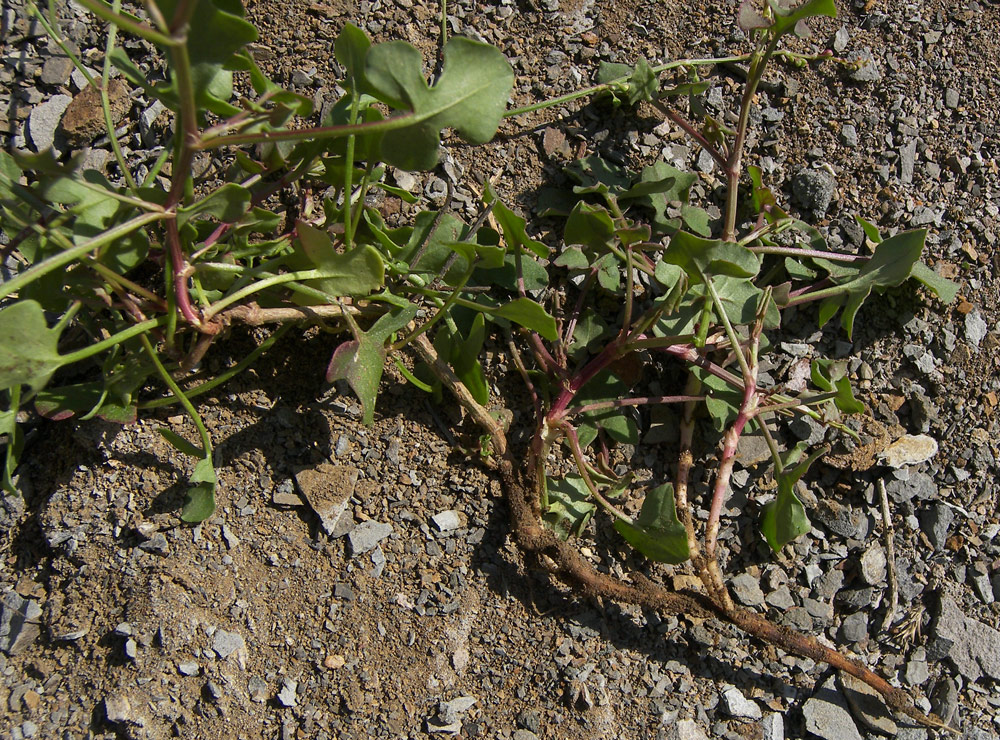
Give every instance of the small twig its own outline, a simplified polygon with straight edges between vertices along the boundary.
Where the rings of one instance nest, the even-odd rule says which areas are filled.
[[[889,594],[889,602],[879,632],[885,632],[890,628],[893,622],[898,602],[898,585],[895,566],[894,539],[894,528],[892,524],[888,497],[884,480],[880,478],[877,484],[880,497],[883,531],[886,553]]]

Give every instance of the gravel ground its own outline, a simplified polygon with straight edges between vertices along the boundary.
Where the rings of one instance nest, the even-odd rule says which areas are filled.
[[[39,424],[30,435],[20,476],[25,497],[0,501],[0,731],[10,738],[359,738],[363,737],[602,738],[926,738],[929,733],[860,707],[855,689],[820,666],[751,642],[721,624],[581,601],[520,562],[496,481],[455,450],[456,418],[407,391],[390,372],[374,427],[362,427],[358,402],[322,381],[331,341],[308,332],[287,338],[264,361],[200,407],[218,448],[220,509],[210,521],[191,529],[176,516],[189,463],[162,442],[160,425],[193,435],[188,419],[167,412],[123,428],[100,422]],[[741,506],[759,481],[747,449],[723,539],[735,598],[782,623],[823,636],[904,687],[975,740],[1000,737],[1000,515],[998,511],[998,190],[1000,17],[996,4],[937,0],[908,4],[877,1],[842,8],[839,20],[817,24],[812,42],[871,62],[853,74],[830,64],[797,71],[775,67],[757,108],[751,156],[794,206],[822,223],[834,245],[863,248],[855,212],[889,230],[926,225],[932,266],[961,284],[960,299],[947,308],[907,288],[871,301],[860,313],[853,344],[805,312],[791,319],[766,372],[783,381],[814,351],[847,358],[859,392],[871,409],[866,446],[820,465],[805,492],[815,528],[780,559],[768,555]],[[498,43],[516,68],[515,105],[589,85],[599,61],[663,60],[744,50],[729,2],[552,0],[481,4],[449,2],[451,30]],[[659,121],[572,107],[506,126],[486,150],[452,149],[453,158],[421,183],[432,197],[459,172],[456,206],[472,202],[476,183],[495,176],[500,194],[529,213],[540,185],[560,183],[567,159],[592,152],[634,163],[659,155],[700,171],[700,193],[710,193],[718,176],[683,138],[652,133]],[[106,168],[110,157],[77,74],[14,0],[6,1],[0,19],[0,129],[8,147],[85,151],[89,167]],[[333,39],[348,19],[379,40],[404,38],[432,57],[438,5],[417,0],[249,2],[247,8],[263,35],[255,53],[277,81],[316,96],[319,109],[334,96]],[[138,173],[159,154],[165,123],[157,108],[123,83],[113,94],[132,165]],[[879,503],[880,480],[891,503],[900,602],[894,635],[882,631],[888,576]],[[60,7],[63,31],[91,66],[100,64],[101,31],[71,4]],[[929,436],[938,450],[929,460],[892,467],[874,456],[904,434]],[[258,338],[247,334],[212,351],[208,366],[243,356]],[[719,75],[704,104],[723,116],[737,83]],[[619,568],[601,532],[582,542],[595,562]],[[668,456],[655,445],[640,449],[640,467],[663,468]],[[825,431],[800,422],[786,437],[820,441]],[[490,362],[491,378],[508,389],[499,353]],[[130,54],[155,66],[142,43],[128,42]]]

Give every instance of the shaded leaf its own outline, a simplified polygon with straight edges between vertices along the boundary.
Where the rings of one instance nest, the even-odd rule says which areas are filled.
[[[417,306],[409,304],[403,309],[382,315],[367,332],[361,332],[360,338],[341,343],[334,352],[327,370],[326,378],[329,383],[339,379],[346,380],[361,402],[363,409],[363,423],[370,426],[373,421],[378,387],[384,368],[387,351],[385,344],[391,335],[406,326],[417,314]]]
[[[506,319],[537,333],[545,339],[556,342],[558,336],[555,319],[538,303],[526,297],[521,297],[499,307],[490,307],[479,304],[480,310],[494,317]]]
[[[864,413],[866,406],[855,398],[847,372],[847,361],[816,359],[811,364],[810,370],[812,383],[818,388],[827,392],[836,392],[837,396],[833,400],[837,408],[845,413],[853,414]]]
[[[833,0],[808,0],[794,7],[785,7],[786,4],[775,0],[766,0],[774,14],[774,21],[771,26],[772,32],[776,35],[781,35],[795,29],[800,22],[810,17],[824,16],[835,18],[838,14]]]
[[[366,33],[358,27],[351,23],[346,22],[334,44],[335,59],[345,68],[346,78],[355,91],[359,91],[364,82],[364,73],[366,56],[371,46],[371,42]]]
[[[667,483],[650,490],[646,495],[639,515],[632,524],[622,520],[616,520],[615,527],[622,536],[637,550],[650,560],[675,564],[684,563],[690,556],[686,531],[676,514],[673,486]]]
[[[596,510],[596,505],[590,502],[590,493],[583,479],[578,476],[568,476],[558,479],[546,476],[545,480],[547,493],[548,507],[542,518],[561,539],[566,539],[572,534],[580,535]]]
[[[591,253],[595,252],[599,254],[605,252],[614,238],[615,230],[614,222],[605,208],[580,201],[575,207],[568,218],[564,231],[564,242],[568,245],[581,245],[588,248]]]
[[[178,209],[177,221],[180,226],[194,216],[200,214],[207,214],[224,223],[233,223],[239,221],[250,209],[251,195],[248,189],[234,183],[226,183],[201,200],[189,206]]]
[[[36,392],[45,386],[57,368],[64,363],[57,350],[60,332],[56,329],[49,329],[41,306],[35,300],[20,300],[0,310],[0,389],[12,387],[21,384],[27,385]]]
[[[725,275],[741,278],[755,277],[760,268],[760,258],[747,248],[717,239],[706,239],[681,231],[674,235],[663,255],[663,261],[682,267],[693,282],[703,281],[706,276]]]
[[[158,431],[164,439],[176,449],[182,453],[194,457],[205,458],[206,454],[205,450],[198,446],[190,442],[178,434],[167,428],[160,428]]]
[[[501,228],[508,250],[526,249],[531,252],[537,257],[545,259],[550,251],[543,243],[528,236],[525,229],[527,221],[513,212],[497,197],[491,186],[487,181],[483,196],[483,202],[488,205],[493,204],[492,214]]]

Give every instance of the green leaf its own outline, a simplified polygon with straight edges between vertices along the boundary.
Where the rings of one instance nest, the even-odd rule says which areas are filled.
[[[875,225],[859,216],[854,217],[863,230],[867,238],[874,243],[878,244],[883,240],[879,230]]]
[[[635,67],[634,71],[628,80],[627,99],[630,105],[635,105],[641,101],[649,101],[655,98],[659,89],[659,81],[657,76],[652,70],[644,58],[640,58]]]
[[[478,304],[480,310],[494,317],[506,319],[537,333],[545,339],[556,342],[558,335],[555,319],[538,303],[526,297],[522,297],[496,308]]]
[[[814,453],[804,460],[798,462],[806,447],[805,443],[801,443],[787,453],[783,471],[776,474],[778,490],[775,500],[764,506],[761,524],[761,530],[773,551],[778,552],[785,544],[810,531],[810,524],[804,508],[794,491],[795,485],[808,470],[811,464],[826,452],[825,448]]]
[[[346,79],[355,91],[360,90],[364,83],[364,72],[366,56],[371,46],[371,42],[366,33],[356,26],[350,23],[346,23],[334,44],[335,59],[345,68]]]
[[[186,30],[186,45],[191,67],[191,77],[195,92],[196,100],[200,107],[214,107],[214,103],[228,101],[227,89],[231,91],[231,72],[223,68],[246,44],[256,41],[258,37],[255,27],[244,18],[244,12],[240,0],[200,0],[196,5]],[[157,0],[158,7],[166,19],[172,19],[182,0]],[[176,98],[176,78],[167,87]]]
[[[720,432],[726,430],[737,418],[743,398],[743,391],[733,386],[724,380],[699,368],[692,368],[691,371],[701,382],[706,395],[705,405],[713,423],[714,428]]]
[[[294,254],[289,260],[289,265],[296,269],[316,268],[318,273],[316,278],[308,280],[307,284],[333,296],[366,296],[379,289],[384,283],[384,263],[380,254],[375,248],[368,245],[359,246],[346,253],[337,252],[329,235],[324,231],[299,220],[296,227],[298,237],[293,243]]]
[[[226,183],[201,200],[189,206],[178,209],[177,221],[180,227],[196,214],[207,214],[224,223],[234,223],[240,220],[250,209],[251,195],[248,189],[234,183]]]
[[[771,26],[771,31],[776,37],[795,29],[796,25],[810,17],[825,16],[833,18],[837,17],[837,11],[833,0],[807,0],[795,7],[786,7],[790,4],[785,0],[767,0],[770,7],[774,14],[774,22]]]
[[[940,275],[922,262],[917,262],[912,266],[911,277],[923,284],[945,304],[951,303],[957,295],[959,288],[958,284],[951,280]]]
[[[399,40],[373,46],[367,53],[365,71],[369,92],[396,109],[412,111],[409,125],[386,133],[382,140],[382,160],[407,170],[427,170],[437,165],[440,129],[452,127],[470,144],[483,144],[493,137],[502,118],[513,83],[513,71],[501,52],[490,45],[460,37],[452,37],[444,46],[442,72],[436,84],[430,88],[423,75],[421,54],[412,46]]]
[[[597,274],[598,282],[604,289],[613,292],[617,292],[621,285],[622,269],[616,256],[611,253],[607,253],[597,260],[594,265],[598,270]]]
[[[195,445],[171,430],[167,428],[161,428],[158,430],[163,438],[176,449],[182,453],[194,457],[205,458],[206,454],[205,450]]]
[[[827,392],[836,392],[837,396],[832,400],[837,408],[845,413],[852,414],[864,413],[866,406],[855,398],[847,373],[847,362],[843,361],[817,359],[812,362],[810,370],[812,382],[818,388]]]
[[[181,515],[181,520],[190,523],[197,523],[207,520],[215,512],[215,491],[217,484],[217,478],[211,456],[201,458],[196,465],[189,479],[190,483],[195,484],[187,491],[185,503]]]
[[[503,260],[503,266],[496,268],[477,268],[474,273],[475,282],[480,285],[493,285],[502,287],[513,292],[518,291],[517,270],[515,255],[506,253]],[[521,267],[521,275],[523,279],[525,290],[532,291],[544,289],[549,285],[547,270],[537,261],[523,255],[520,261]]]
[[[704,237],[711,237],[712,231],[710,226],[711,218],[709,214],[703,209],[685,204],[681,208],[681,218],[685,226],[698,235]]]
[[[491,185],[487,182],[484,190],[483,201],[486,205],[493,204],[493,215],[502,230],[508,250],[515,250],[526,249],[531,252],[537,257],[544,259],[548,256],[549,250],[543,243],[528,236],[525,229],[526,220],[513,212],[496,196]]]
[[[748,249],[737,244],[716,239],[706,239],[681,231],[674,235],[663,255],[663,260],[668,263],[680,265],[694,282],[703,281],[707,276],[724,275],[740,278],[754,277],[760,269],[760,258]]]
[[[596,510],[596,505],[590,502],[590,493],[583,479],[578,476],[568,476],[557,480],[546,475],[545,481],[547,493],[548,507],[543,514],[543,519],[560,538],[566,539],[572,534],[580,535]]]
[[[587,248],[591,254],[595,253],[600,254],[606,252],[615,235],[615,228],[613,220],[605,208],[581,201],[575,207],[568,218],[564,231],[564,242],[568,245],[581,245]]]
[[[675,564],[684,563],[690,556],[686,531],[676,514],[673,486],[667,483],[650,490],[646,495],[639,515],[633,524],[620,519],[615,522],[615,528],[632,546],[650,560]]]
[[[60,333],[59,329],[49,329],[41,306],[35,300],[20,300],[0,310],[0,390],[22,384],[28,385],[36,392],[47,384],[55,370],[65,363],[57,350]]]
[[[566,247],[558,257],[553,262],[554,265],[567,268],[573,270],[582,270],[590,268],[590,261],[579,247]]]
[[[489,401],[489,389],[482,366],[479,359],[485,337],[485,316],[481,313],[476,313],[467,338],[462,338],[460,334],[452,335],[448,354],[440,353],[447,357],[456,375],[464,384],[478,403],[486,406]],[[446,325],[439,330],[438,335],[452,333]],[[437,347],[437,338],[435,338],[435,347]]]
[[[417,314],[418,307],[409,303],[407,307],[381,316],[367,332],[360,332],[360,338],[341,343],[334,352],[327,370],[326,378],[329,383],[342,378],[347,381],[361,402],[363,409],[363,423],[368,426],[372,425],[379,384],[384,368],[387,351],[385,344],[391,335],[406,326]]]
[[[855,278],[838,286],[846,295],[842,324],[849,338],[852,338],[854,320],[858,311],[873,289],[879,289],[898,286],[909,277],[922,252],[927,231],[923,228],[898,234],[880,243],[871,259],[867,262]]]
[[[71,385],[42,390],[34,399],[36,411],[42,416],[51,420],[58,421],[75,417],[88,418],[94,414],[105,420],[120,423],[133,423],[136,418],[136,408],[134,403],[125,403],[118,399],[109,398],[109,394],[104,382],[98,381]]]

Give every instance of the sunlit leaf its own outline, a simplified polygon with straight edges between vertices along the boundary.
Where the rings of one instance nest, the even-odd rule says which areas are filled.
[[[650,560],[675,564],[684,563],[690,556],[687,536],[684,526],[678,519],[675,506],[673,486],[667,483],[649,490],[646,495],[639,515],[632,524],[620,519],[616,521],[614,526],[625,539],[637,550]]]
[[[682,267],[693,282],[702,281],[705,276],[724,275],[741,278],[755,277],[760,268],[760,258],[748,249],[737,244],[716,239],[706,239],[681,231],[674,235],[663,255],[663,261]]]
[[[195,524],[207,520],[215,512],[215,491],[217,484],[217,478],[211,456],[200,459],[188,481],[194,485],[186,492],[186,498],[180,518],[185,522]]]
[[[491,139],[500,123],[513,82],[513,72],[503,54],[493,46],[461,37],[451,37],[444,47],[441,75],[433,87],[428,86],[422,69],[423,61],[419,52],[407,42],[394,41],[376,45],[367,51],[365,74],[369,92],[395,108],[412,112],[408,126],[385,133],[382,141],[382,158],[389,163],[407,170],[427,170],[437,165],[440,129],[452,127],[468,142],[481,145]]]
[[[53,374],[64,362],[57,350],[60,332],[56,329],[49,329],[41,306],[35,300],[20,300],[0,310],[0,389],[9,388],[18,384],[24,384],[37,391],[46,385]]]
[[[833,399],[837,408],[845,413],[853,414],[864,413],[866,406],[855,398],[847,372],[847,361],[816,359],[811,364],[811,378],[814,385],[821,390],[828,392],[836,392],[837,396]]]
[[[297,238],[293,243],[295,253],[288,263],[298,269],[316,268],[319,273],[315,279],[311,279],[306,283],[333,296],[361,296],[368,295],[378,290],[384,283],[384,263],[378,251],[369,245],[358,246],[347,252],[337,252],[328,233],[300,220],[296,227]]]
[[[778,552],[784,545],[809,531],[811,527],[803,505],[794,492],[795,485],[807,471],[812,463],[826,452],[825,448],[814,453],[804,460],[800,459],[806,447],[806,443],[800,443],[785,456],[783,472],[776,474],[778,489],[776,498],[764,506],[761,524],[761,530],[773,551]]]

